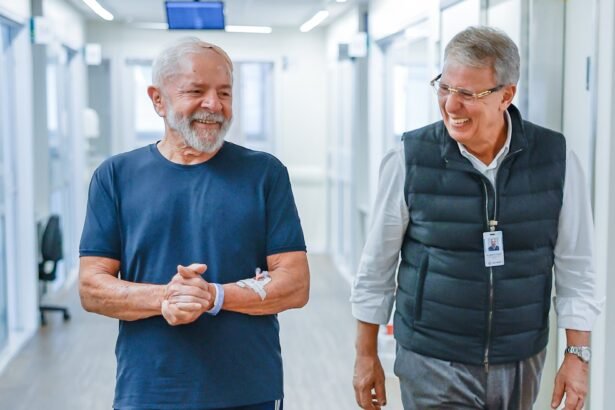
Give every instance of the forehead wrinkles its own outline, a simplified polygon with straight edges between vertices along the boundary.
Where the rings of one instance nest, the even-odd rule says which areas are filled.
[[[476,92],[480,92],[497,86],[493,72],[487,73],[484,75],[458,74],[451,71],[444,71],[440,79],[440,83],[454,89],[469,91],[472,93]]]
[[[167,76],[163,83],[163,88],[173,87],[181,88],[182,86],[197,85],[202,86],[211,82],[214,76],[222,73],[226,78],[224,83],[219,85],[222,88],[227,87],[231,89],[233,84],[232,75],[227,64],[222,63],[218,64],[214,63],[209,67],[214,69],[214,73],[210,69],[206,70],[195,68],[195,62],[193,58],[187,58],[177,63],[178,69],[173,73]],[[206,63],[211,64],[211,62]]]

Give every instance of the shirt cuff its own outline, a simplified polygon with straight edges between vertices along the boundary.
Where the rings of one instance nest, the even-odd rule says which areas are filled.
[[[367,323],[384,325],[389,322],[394,302],[394,294],[389,295],[363,295],[359,298],[355,296],[351,296],[352,308],[352,314],[356,319]]]
[[[557,325],[559,328],[583,331],[591,331],[597,317],[601,312],[604,301],[596,301],[570,297],[554,297],[553,300],[557,315]]]

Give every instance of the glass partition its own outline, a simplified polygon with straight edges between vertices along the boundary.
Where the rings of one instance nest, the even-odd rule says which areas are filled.
[[[47,47],[46,84],[47,90],[47,112],[49,176],[49,213],[60,215],[63,237],[64,253],[65,257],[58,265],[58,279],[51,284],[53,288],[61,286],[68,270],[72,268],[74,263],[74,258],[70,257],[76,248],[75,240],[72,227],[74,215],[72,196],[74,195],[72,182],[74,178],[70,164],[72,163],[71,144],[72,139],[69,116],[73,111],[71,94],[72,90],[69,65],[75,52],[61,45],[53,44]]]
[[[12,85],[10,82],[12,66],[10,62],[10,31],[8,27],[0,23],[0,352],[7,343],[8,332],[7,275],[6,230],[7,200],[7,179],[9,167],[9,161],[7,161],[7,143],[10,137],[10,130],[12,122],[10,104],[10,93],[12,89]]]

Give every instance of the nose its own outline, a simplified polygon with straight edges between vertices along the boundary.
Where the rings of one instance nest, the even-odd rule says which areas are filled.
[[[206,109],[212,112],[222,112],[222,105],[220,100],[216,92],[208,92],[204,97],[201,103],[201,107]]]
[[[463,106],[463,103],[461,98],[457,93],[453,92],[451,92],[446,98],[444,102],[443,103],[444,107],[447,112],[454,112],[459,109]]]

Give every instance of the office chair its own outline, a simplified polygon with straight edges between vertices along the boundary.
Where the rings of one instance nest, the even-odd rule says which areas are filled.
[[[63,258],[62,247],[62,235],[60,227],[60,220],[58,215],[51,215],[48,220],[43,233],[40,245],[42,259],[39,264],[39,280],[42,284],[41,299],[47,290],[47,283],[56,279],[57,264]],[[70,320],[70,315],[67,307],[47,305],[42,305],[39,299],[39,307],[42,326],[46,325],[45,311],[53,311],[62,312],[64,321]]]

